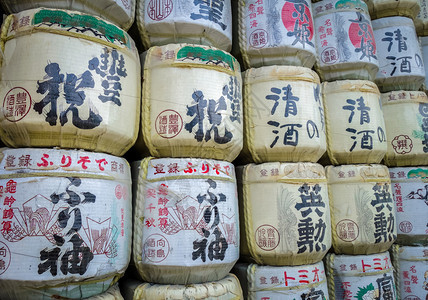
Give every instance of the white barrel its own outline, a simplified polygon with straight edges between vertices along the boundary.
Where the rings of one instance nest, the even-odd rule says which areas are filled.
[[[388,250],[396,238],[396,217],[393,199],[391,189],[391,183],[388,172],[388,167],[381,165],[345,165],[336,167],[330,166],[326,166],[331,215],[333,246],[335,253],[340,254],[367,254],[376,253]]]
[[[329,81],[349,79],[373,80],[378,70],[377,50],[367,6],[363,0],[350,1],[332,0],[324,0],[312,4],[313,6],[316,37],[316,44],[318,57],[316,69],[323,81]]]
[[[399,299],[408,300],[425,300],[428,296],[428,247],[412,247],[408,246],[394,245],[392,249],[392,257],[396,273],[397,287],[399,295]]]
[[[373,20],[386,17],[399,16],[408,17],[414,19],[416,19],[420,11],[420,0],[368,0],[367,3],[369,10],[372,21]]]
[[[122,158],[100,153],[57,149],[33,149],[29,148],[15,149],[2,148],[0,152],[0,194],[2,204],[0,210],[0,258],[5,267],[0,269],[0,299],[41,299],[61,297],[76,299],[84,298],[103,293],[121,277],[127,268],[131,252],[131,181],[129,165]]]
[[[239,228],[237,191],[234,166],[230,163],[221,161],[197,159],[179,159],[175,158],[161,159],[147,158],[135,164],[134,180],[137,187],[135,198],[134,229],[133,255],[135,265],[144,281],[165,284],[190,284],[218,280],[226,276],[239,257]]]
[[[324,169],[321,165],[313,163],[266,163],[258,165],[251,164],[237,168],[238,176],[241,217],[241,259],[259,264],[266,264],[274,266],[311,264],[321,261],[331,245],[331,240],[329,204],[326,180]]]
[[[424,37],[424,36],[419,38],[423,60],[425,62],[427,62],[427,64],[424,63],[424,66],[425,74],[427,74],[428,68],[428,36]],[[426,76],[425,78],[425,90],[427,90],[428,85],[428,81]],[[428,8],[427,10],[427,36],[428,34]]]
[[[314,264],[298,266],[262,266],[254,264],[249,264],[239,263],[235,265],[233,271],[238,277],[241,283],[245,299],[250,300],[267,300],[302,299],[314,299],[329,300],[327,282],[323,261]]]
[[[420,10],[418,15],[417,16],[414,21],[416,30],[418,36],[422,36],[423,37],[428,35],[428,1],[426,0],[418,0],[420,6]],[[423,61],[426,61],[425,57]]]
[[[329,285],[330,299],[399,299],[396,292],[396,285],[393,272],[393,268],[388,251],[382,253],[367,255],[345,255],[327,254],[325,264]]]
[[[238,1],[238,25],[236,29],[238,32],[236,36],[239,38],[239,47],[245,68],[273,65],[290,65],[301,66],[310,68],[314,65],[316,57],[315,38],[311,4],[311,0],[268,1],[252,0],[247,1]]]
[[[2,5],[8,13],[18,13],[25,10],[37,8],[42,8],[63,9],[79,11],[86,14],[100,17],[116,24],[125,30],[128,30],[131,26],[134,20],[135,12],[135,0],[3,0]]]
[[[194,300],[214,300],[218,299],[225,300],[243,300],[242,290],[238,279],[232,274],[228,274],[227,276],[217,281],[207,282],[198,284],[184,285],[165,285],[152,283],[148,283],[130,280],[123,283],[123,292],[125,300],[163,300],[167,299]]]
[[[372,21],[375,38],[378,51],[379,70],[376,76],[375,81],[381,92],[395,91],[400,89],[414,91],[419,89],[424,82],[425,78],[425,71],[421,51],[416,34],[415,27],[412,19],[404,17],[388,17]]]
[[[387,144],[387,151],[384,160],[385,164],[389,166],[409,166],[428,165],[428,97],[424,92],[418,91],[395,91],[381,94],[382,106],[386,128],[385,128]]]
[[[141,130],[145,144],[154,157],[193,157],[208,158],[232,161],[237,157],[242,148],[243,138],[242,85],[239,62],[232,56],[221,50],[215,48],[197,45],[179,44],[173,44],[165,46],[150,48],[143,57],[144,79],[142,101],[142,124]]]
[[[420,167],[396,168],[389,168],[393,195],[396,209],[397,229],[397,243],[408,246],[417,245],[428,245],[428,166],[418,166]]]
[[[212,1],[205,1],[183,0],[178,1],[170,0],[137,0],[137,9],[136,20],[142,41],[145,47],[158,46],[166,45],[172,43],[186,43],[206,45],[215,47],[226,51],[230,51],[232,46],[232,17],[231,0]]]
[[[316,162],[326,152],[326,141],[323,103],[320,91],[320,83],[318,75],[308,68],[285,66],[270,66],[246,70],[244,74],[244,85],[245,133],[243,157],[249,161],[259,163],[271,161],[309,161]]]
[[[79,148],[122,156],[133,144],[137,138],[140,102],[140,68],[138,54],[133,41],[126,32],[112,24],[96,17],[76,12],[41,8],[22,12],[15,15],[9,15],[3,24],[1,39],[3,49],[0,88],[0,97],[2,105],[0,109],[0,135],[6,145],[12,147],[44,147]]]
[[[324,102],[327,133],[327,152],[332,164],[380,163],[386,152],[387,148],[387,143],[385,132],[385,124],[380,99],[380,93],[375,83],[369,81],[351,80],[345,80],[343,81],[329,82],[323,83],[322,89]]]

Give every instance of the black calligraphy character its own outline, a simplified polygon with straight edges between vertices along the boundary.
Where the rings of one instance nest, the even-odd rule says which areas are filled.
[[[389,43],[387,51],[390,52],[393,45],[393,40],[396,40],[397,42],[398,52],[406,51],[407,49],[407,42],[406,44],[407,37],[404,37],[402,34],[400,29],[398,29],[393,32],[385,32],[385,36],[387,36],[382,39],[382,41],[390,42]],[[394,37],[395,34],[395,39]]]
[[[280,98],[281,90],[281,89],[277,88],[271,88],[271,92],[275,93],[274,94],[268,95],[265,97],[267,100],[271,100],[275,101],[274,106],[273,106],[271,111],[271,115],[274,115],[279,104],[279,99],[285,101],[285,109],[284,116],[287,117],[290,115],[297,115],[297,110],[296,101],[299,101],[299,98],[293,95],[291,86],[290,84],[285,87],[282,88],[284,95]]]
[[[360,134],[362,134],[361,141],[361,149],[366,149],[371,150],[373,147],[373,137],[370,135],[374,133],[374,131],[372,130],[364,130],[357,132],[355,129],[351,128],[346,128],[346,131],[355,134],[355,133]],[[350,149],[350,152],[352,152],[357,144],[356,137],[357,139],[356,135],[354,135],[350,138],[354,140],[354,142]]]
[[[305,218],[307,219],[303,219],[299,220],[298,227],[299,239],[297,242],[297,244],[299,248],[298,253],[304,253],[307,249],[309,246],[309,252],[313,252],[314,234],[315,229],[313,225],[312,218]]]
[[[300,128],[303,126],[300,124],[285,124],[280,126],[280,123],[275,121],[268,121],[267,124],[276,127],[282,128],[286,127],[287,128],[285,132],[284,137],[283,144],[286,145],[297,146],[299,137],[298,132],[295,128],[295,127]],[[276,136],[274,140],[270,146],[270,148],[273,148],[277,142],[280,136]],[[272,130],[273,134],[278,134],[280,130]]]
[[[71,274],[78,274],[83,275],[87,270],[88,265],[94,257],[93,253],[91,252],[89,247],[83,246],[83,241],[76,232],[69,241],[73,244],[72,250],[66,251],[64,255],[62,256],[61,261],[61,268],[60,266],[61,271],[64,275]]]
[[[43,262],[38,265],[38,274],[42,274],[48,270],[49,269],[52,276],[56,276],[57,275],[58,267],[58,260],[60,255],[61,249],[60,247],[56,247],[50,250],[49,251],[46,247],[44,250],[40,251],[40,260]],[[65,242],[64,238],[55,234],[54,237],[57,246],[62,246]]]
[[[369,111],[372,109],[366,105],[365,105],[363,96],[361,97],[356,100],[348,99],[345,101],[350,105],[346,105],[342,107],[345,110],[349,110],[351,111],[350,115],[348,119],[348,123],[352,123],[353,117],[355,113],[355,106],[358,101],[358,105],[357,110],[360,111],[360,125],[362,125],[365,123],[370,123],[370,118]]]
[[[199,142],[203,141],[204,135],[204,126],[203,122],[205,117],[205,110],[209,102],[204,98],[202,91],[196,91],[191,95],[194,100],[195,104],[191,106],[187,106],[187,116],[195,116],[191,122],[185,124],[185,129],[191,133],[193,129],[193,127],[197,125],[199,129],[195,133],[195,139]]]
[[[192,259],[193,261],[199,258],[199,256],[204,263],[206,260],[206,252],[207,244],[208,240],[206,239],[210,236],[210,232],[208,230],[204,229],[202,229],[202,231],[204,235],[205,238],[201,240],[196,240],[193,242],[193,246]]]
[[[315,100],[318,104],[320,114],[320,118],[322,127],[322,130],[324,130],[325,123],[324,122],[324,112],[323,105],[321,101],[320,94],[320,86],[318,83],[314,89],[313,87],[314,91],[314,98]]]
[[[392,300],[396,299],[394,296],[394,291],[393,280],[392,276],[383,273],[383,277],[376,279],[376,281],[378,285],[379,294],[380,294],[378,299],[387,300]]]
[[[233,76],[230,76],[229,83],[229,85],[225,85],[223,88],[223,96],[227,97],[227,99],[231,102],[231,106],[232,114],[230,117],[231,122],[237,121],[240,125],[241,121],[241,115],[240,117],[241,106],[241,100],[242,98],[241,93],[239,87],[239,83],[237,77]]]
[[[390,212],[392,209],[392,200],[391,195],[389,192],[389,185],[387,184],[376,184],[373,188],[375,199],[370,202],[370,204],[374,207],[376,207],[377,212],[379,212],[384,208],[384,204],[386,204]]]
[[[377,130],[378,138],[379,142],[386,142],[386,136],[384,131],[382,127],[381,129],[380,125]]]
[[[305,48],[305,43],[313,47],[315,46],[309,39],[311,34],[309,27],[309,17],[306,12],[306,8],[309,7],[308,3],[303,0],[287,0],[294,4],[294,11],[291,16],[295,19],[295,22],[293,32],[287,32],[287,36],[295,36],[295,40],[293,41],[292,45],[294,45],[298,42],[302,44],[303,48]]]
[[[326,299],[326,298],[323,291],[321,290],[315,290],[315,288],[311,288],[311,290],[307,293],[303,293],[301,296],[301,300],[322,300]]]
[[[359,47],[356,47],[355,52],[361,52],[360,60],[366,57],[370,60],[371,58],[378,59],[374,53],[375,49],[374,43],[375,44],[374,38],[371,31],[370,22],[361,12],[356,12],[357,16],[356,20],[350,19],[350,22],[358,24],[358,36],[361,36],[361,39]]]
[[[307,132],[308,134],[308,136],[311,140],[315,135],[318,139],[319,137],[319,132],[316,124],[312,120],[308,120],[306,126]]]
[[[315,227],[316,233],[314,237],[314,241],[316,242],[315,247],[316,251],[325,251],[326,249],[326,245],[322,243],[324,239],[327,226],[326,225],[324,221],[321,218],[317,221],[319,222],[315,224]],[[319,244],[321,244],[321,248],[320,246]]]
[[[221,260],[221,261],[225,258],[225,254],[228,247],[228,244],[226,240],[219,229],[216,226],[213,233],[215,237],[215,240],[211,242],[208,248],[208,257],[211,261],[215,259],[216,260]]]
[[[296,203],[295,208],[300,211],[303,208],[307,208],[306,210],[301,212],[303,217],[307,217],[312,211],[312,207],[315,207],[315,211],[320,218],[323,214],[323,212],[319,210],[319,206],[325,208],[325,204],[322,200],[322,196],[319,192],[321,191],[321,187],[319,184],[315,184],[312,188],[306,183],[299,188],[300,196],[302,202]]]
[[[406,56],[397,58],[394,56],[387,56],[386,59],[391,60],[392,60],[391,64],[393,67],[393,69],[390,74],[392,77],[396,71],[397,67],[397,65],[396,61],[402,60],[401,61],[400,66],[400,72],[407,73],[411,73],[411,62],[408,60],[412,58],[411,56]]]
[[[191,13],[190,18],[193,20],[203,19],[211,21],[219,25],[224,31],[227,27],[227,25],[221,22],[224,6],[224,0],[194,0],[193,2],[195,6],[199,6],[199,14]]]

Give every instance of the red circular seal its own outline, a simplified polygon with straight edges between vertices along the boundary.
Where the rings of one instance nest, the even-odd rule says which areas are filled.
[[[328,47],[322,51],[321,56],[321,61],[326,64],[332,64],[336,62],[339,58],[339,54],[336,48],[332,47]]]
[[[12,122],[16,122],[22,119],[27,115],[31,108],[32,101],[29,93],[26,89],[19,87],[14,87],[7,93],[4,99],[3,106],[4,114],[6,119]]]
[[[302,0],[299,4],[290,1],[286,1],[282,9],[281,14],[282,21],[284,26],[288,32],[294,32],[297,30],[303,33],[303,37],[301,34],[295,33],[296,37],[307,38],[310,42],[314,35],[314,31],[313,20],[310,9],[311,2]]]
[[[163,110],[157,117],[155,123],[156,132],[162,137],[168,139],[172,138],[178,135],[181,131],[183,127],[183,122],[182,118],[179,113],[173,110]]]
[[[336,232],[338,237],[342,240],[346,242],[350,242],[356,240],[359,235],[359,228],[357,224],[352,220],[348,219],[344,219],[340,221],[339,221],[336,226]]]
[[[123,187],[119,184],[118,184],[115,189],[115,195],[117,199],[121,199],[123,196]]]
[[[399,226],[399,230],[404,233],[410,233],[412,231],[413,227],[412,223],[408,221],[404,221],[400,222]]]
[[[166,259],[169,253],[170,249],[168,241],[165,237],[159,234],[151,234],[145,241],[143,247],[143,253],[142,257],[153,262],[158,263]]]
[[[171,14],[173,7],[173,2],[170,0],[150,0],[150,1],[147,6],[147,13],[149,17],[153,20],[158,21],[162,20],[166,18]]]
[[[11,258],[11,253],[8,247],[5,243],[1,242],[0,243],[0,275],[6,272],[10,264]]]
[[[257,228],[255,235],[256,242],[259,248],[266,251],[271,251],[275,249],[279,244],[280,240],[280,236],[278,230],[274,227],[270,225],[262,225]]]
[[[250,34],[249,41],[250,46],[254,48],[262,48],[267,44],[268,38],[268,32],[262,29],[257,29]]]
[[[409,136],[405,135],[398,135],[391,141],[391,145],[392,145],[395,152],[399,154],[404,154],[409,153],[412,151],[413,145],[412,141]]]

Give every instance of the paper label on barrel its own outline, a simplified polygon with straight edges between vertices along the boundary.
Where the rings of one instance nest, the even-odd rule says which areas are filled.
[[[428,225],[427,221],[428,211],[428,183],[421,180],[428,178],[428,170],[425,168],[404,169],[398,168],[389,168],[392,185],[392,189],[396,208],[397,226],[397,230],[398,234],[409,235],[428,235]],[[411,180],[415,178],[422,178],[419,182]],[[409,179],[407,183],[405,179]]]
[[[421,19],[424,22],[428,20],[428,12],[427,1],[425,0],[418,0],[418,2],[420,6],[420,10],[418,14],[417,19]]]
[[[374,31],[378,49],[379,69],[375,79],[387,78],[397,76],[425,76],[425,71],[420,48],[414,26],[401,26],[397,25],[377,29]]]
[[[345,2],[339,1],[333,1],[326,4],[322,1],[313,4],[315,26],[316,36],[317,51],[320,57],[319,62],[321,67],[342,63],[372,63],[377,65],[377,49],[369,15],[368,15],[366,5],[361,1],[349,1]],[[346,11],[340,11],[344,7],[351,8]]]
[[[398,257],[399,271],[398,277],[400,281],[401,300],[425,300],[428,295],[428,248],[424,247],[412,247],[411,251],[406,251],[411,247],[399,247],[400,252],[405,248],[404,252],[400,253]],[[406,254],[413,256],[411,257],[406,257]]]
[[[253,278],[255,282],[249,282],[250,289],[249,292],[251,299],[264,300],[268,299],[273,300],[290,299],[314,299],[323,300],[328,298],[328,291],[326,277],[323,264],[322,262],[312,265],[305,265],[297,267],[269,267],[257,266]]]
[[[246,31],[247,47],[248,51],[261,50],[266,48],[285,47],[290,47],[298,49],[304,49],[315,54],[314,28],[310,1],[303,0],[297,1],[277,1],[255,0],[246,1],[244,10]]]
[[[216,30],[221,32],[226,35],[231,39],[232,35],[231,12],[231,0],[210,0],[184,1],[162,0],[144,0],[144,18],[145,26],[153,25],[162,22],[179,22],[194,23],[202,25],[211,30]]]
[[[237,260],[239,256],[239,228],[236,185],[234,177],[233,165],[225,162],[216,161],[192,160],[179,160],[158,159],[150,161],[148,176],[149,181],[145,181],[144,190],[144,216],[142,261],[147,264],[181,266],[179,265],[194,266],[231,263]]]
[[[131,218],[130,186],[111,180],[107,180],[73,177],[25,177],[23,178],[0,179],[0,264],[5,266],[0,269],[1,278],[13,280],[44,281],[95,278],[107,275],[114,275],[126,267],[130,251],[129,246],[130,242]]]

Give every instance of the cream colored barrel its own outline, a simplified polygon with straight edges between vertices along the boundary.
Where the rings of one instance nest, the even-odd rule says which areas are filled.
[[[230,161],[234,160],[242,150],[243,136],[242,86],[239,62],[226,52],[215,48],[197,45],[181,44],[173,44],[165,46],[150,48],[143,57],[144,78],[142,102],[142,134],[146,145],[154,157],[195,157],[216,159]]]
[[[396,284],[394,279],[393,268],[388,251],[382,253],[367,255],[343,255],[329,254],[326,256],[325,265],[328,277],[330,298],[335,299],[399,299],[396,292]]]
[[[324,269],[323,261],[314,264],[295,267],[289,266],[282,266],[278,267],[270,266],[262,266],[254,264],[249,264],[239,263],[234,267],[233,272],[239,277],[244,294],[245,299],[250,300],[262,300],[267,299],[272,300],[295,299],[318,299],[329,300],[326,275]]]
[[[379,68],[378,63],[376,43],[372,28],[367,6],[363,0],[350,1],[336,0],[324,0],[312,4],[313,8],[316,37],[315,41],[317,49],[318,59],[315,67],[320,76],[323,81],[329,81],[349,79],[373,80]]]
[[[318,75],[308,68],[285,66],[269,66],[259,68],[249,69],[244,74],[244,85],[245,131],[243,158],[249,161],[259,163],[271,161],[309,161],[316,162],[326,152],[326,142],[323,103],[320,91],[320,83]]]
[[[399,16],[408,17],[414,19],[417,17],[420,11],[420,0],[397,0],[399,1],[391,0],[369,0],[367,4],[368,6],[371,18],[373,20],[386,17]]]
[[[326,167],[330,203],[333,244],[334,251],[338,254],[368,254],[386,251],[392,245],[396,238],[396,219],[394,205],[391,190],[391,183],[388,172],[388,167],[381,165],[345,165],[336,167],[330,166]]]
[[[198,284],[186,285],[165,285],[135,281],[128,281],[124,283],[123,291],[125,300],[158,300],[171,299],[194,300],[213,300],[217,299],[228,300],[243,300],[242,290],[238,279],[232,274],[228,274],[227,276],[217,281],[207,282]]]
[[[8,13],[18,13],[22,11],[37,8],[65,9],[79,11],[86,14],[100,17],[116,24],[125,30],[128,30],[131,26],[134,20],[135,12],[135,0],[3,0],[2,2],[3,6]]]
[[[420,7],[420,9],[419,13],[414,21],[416,30],[418,36],[427,36],[428,34],[428,4],[427,0],[418,0]],[[423,61],[426,61],[425,57]]]
[[[0,189],[1,193],[0,224],[0,258],[6,268],[0,268],[0,299],[44,299],[48,296],[76,299],[84,298],[103,293],[121,277],[128,265],[131,252],[131,181],[129,165],[122,158],[100,153],[57,149],[35,149],[29,148],[15,149],[1,148],[0,153]]]
[[[143,280],[163,284],[190,284],[218,280],[226,276],[239,257],[239,229],[237,192],[234,166],[228,162],[190,158],[186,159],[169,158],[161,159],[147,158],[135,164],[134,181],[137,186],[137,190],[135,198],[133,254],[135,264]]]
[[[310,264],[321,261],[331,244],[329,204],[326,180],[324,170],[321,165],[313,163],[265,163],[260,165],[251,164],[237,168],[240,193],[241,239],[241,259],[259,264],[266,264],[274,266],[289,265],[301,265]]]
[[[41,8],[8,16],[2,27],[1,40],[1,48],[4,52],[1,71],[0,92],[0,135],[6,145],[12,147],[44,147],[79,148],[122,156],[134,143],[138,134],[140,87],[140,70],[138,54],[133,41],[123,30],[108,22],[98,18],[76,12]]]
[[[262,1],[256,0],[244,1],[240,0],[238,3],[238,24],[237,28],[239,40],[239,47],[245,68],[273,65],[292,65],[312,68],[316,60],[315,36],[311,4],[311,0],[289,1]]]
[[[325,82],[322,87],[325,111],[325,115],[327,132],[327,151],[332,164],[380,163],[385,154],[387,149],[385,123],[382,111],[379,91],[377,87],[373,82],[356,80],[345,80],[347,81]]]
[[[231,0],[224,0],[214,3],[205,1],[183,0],[179,1],[169,0],[137,0],[137,13],[136,20],[143,43],[146,48],[153,46],[160,46],[172,43],[184,43],[199,44],[211,46],[230,52],[232,45],[232,17]]]
[[[412,19],[404,17],[388,17],[372,21],[375,38],[378,52],[379,70],[376,76],[375,81],[381,92],[402,90],[417,91],[425,81],[425,74],[424,65],[420,48],[416,34],[415,27]]]
[[[396,273],[397,288],[399,295],[399,299],[407,300],[418,299],[426,299],[428,287],[428,247],[411,247],[409,246],[393,245],[392,257]]]
[[[386,127],[387,151],[384,160],[386,165],[391,166],[409,166],[428,165],[428,125],[426,125],[428,121],[428,100],[427,96],[424,92],[416,91],[395,91],[381,94],[382,106]]]
[[[413,246],[422,245],[428,245],[428,166],[420,166],[409,168],[389,168],[393,195],[396,209],[397,237],[397,242],[401,245]]]

